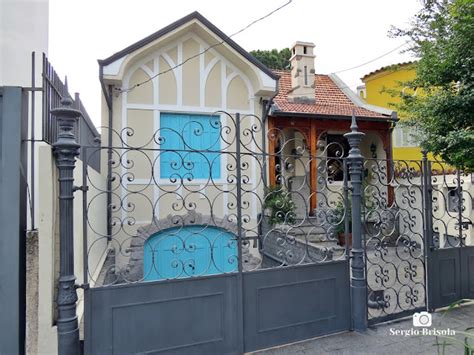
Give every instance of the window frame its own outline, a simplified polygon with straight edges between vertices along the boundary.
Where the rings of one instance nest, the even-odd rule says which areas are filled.
[[[227,183],[224,175],[224,171],[223,167],[226,165],[227,157],[224,153],[222,141],[221,132],[219,132],[219,149],[218,147],[219,155],[219,166],[220,170],[218,178],[212,178],[211,174],[206,178],[195,178],[191,181],[186,181],[186,185],[207,185],[211,181],[218,184],[223,184]],[[226,123],[226,118],[221,114],[215,114],[215,111],[212,112],[184,111],[162,110],[164,111],[158,111],[158,116],[156,120],[157,131],[161,132],[162,127],[161,124],[162,115],[167,114],[175,115],[198,116],[218,117],[222,128]],[[154,175],[155,173],[157,183],[166,186],[181,184],[181,181],[172,182],[169,177],[162,177],[161,172],[161,155],[163,152],[158,144],[155,141],[155,157],[156,161]]]
[[[334,157],[328,157],[328,151],[326,151],[326,158],[325,156],[326,164],[326,180],[330,180],[329,171],[329,166],[330,166],[329,162],[333,160],[336,161],[340,161],[343,165],[344,159],[348,158],[350,147],[348,140],[344,137],[344,133],[326,133],[326,148],[330,143],[335,143],[342,144],[344,149],[344,154],[340,158]],[[342,175],[342,179],[338,180],[334,179],[331,180],[331,184],[343,184],[344,180],[344,170],[343,166],[341,166]],[[342,137],[344,143],[340,143],[336,141],[330,142],[328,137],[338,137]],[[349,181],[349,173],[347,177]]]
[[[458,213],[459,211],[458,190],[461,188],[457,186],[449,186],[447,187],[446,200],[446,206],[445,210],[449,213]],[[462,188],[459,193],[461,194],[461,200],[462,198]]]

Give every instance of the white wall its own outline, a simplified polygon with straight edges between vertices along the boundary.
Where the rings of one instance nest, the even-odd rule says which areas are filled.
[[[28,290],[28,294],[37,292],[38,298],[38,307],[35,314],[28,314],[28,322],[36,322],[30,329],[37,332],[37,337],[32,338],[37,344],[29,344],[29,349],[36,349],[38,354],[55,354],[57,350],[57,331],[54,322],[56,283],[59,270],[59,214],[57,170],[52,153],[52,148],[45,144],[39,144],[37,148],[38,173],[40,177],[38,187],[38,250],[37,254],[38,276],[38,290]],[[76,191],[74,195],[74,237],[75,259],[74,269],[78,284],[83,283],[83,235],[82,212],[83,196],[81,191]],[[91,207],[88,214],[96,231],[102,234],[106,234],[106,198],[104,193],[103,198],[98,199]],[[102,266],[107,248],[105,239],[100,248],[95,248],[89,255],[89,262],[90,274],[96,274]],[[90,186],[88,199],[98,194],[97,190],[106,190],[106,178],[91,168],[88,168],[88,177],[92,180],[95,187]],[[74,173],[74,184],[78,186],[82,185],[82,162],[78,159]],[[79,290],[78,315],[80,321],[83,315],[83,297],[82,290]],[[94,234],[88,227],[88,235]]]
[[[49,0],[0,0],[0,86],[9,86],[32,87],[32,52],[35,51],[35,86],[42,86],[42,53],[48,54],[49,38]],[[31,92],[30,97],[35,96],[35,124],[35,139],[41,139],[41,133],[42,97],[41,92]],[[35,188],[35,206],[34,211],[36,221],[38,218],[38,190]],[[32,226],[28,213],[28,230],[34,229],[38,226]],[[31,105],[28,111],[29,118],[31,122]],[[30,123],[28,129],[28,137],[31,138]],[[28,150],[28,166],[30,166],[30,154]],[[36,176],[35,184],[37,187],[38,181]],[[36,164],[35,169],[39,169]],[[27,181],[32,186],[31,181]]]
[[[49,0],[0,0],[0,85],[9,86],[31,86],[31,52],[36,50],[40,61],[42,52],[48,53],[48,31],[49,9]],[[37,83],[42,73],[37,73]]]

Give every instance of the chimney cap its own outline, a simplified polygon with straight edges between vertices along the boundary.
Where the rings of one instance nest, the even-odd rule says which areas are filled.
[[[311,42],[297,41],[292,45],[292,49],[293,48],[297,46],[304,46],[314,48],[315,46],[315,44]]]

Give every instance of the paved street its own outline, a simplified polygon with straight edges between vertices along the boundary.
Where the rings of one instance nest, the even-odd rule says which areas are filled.
[[[271,349],[254,353],[260,355],[292,355],[315,354],[397,354],[401,355],[412,354],[464,354],[464,349],[460,342],[464,342],[464,334],[456,334],[453,341],[440,336],[418,335],[401,336],[392,333],[399,330],[421,329],[413,328],[412,317],[394,322],[383,324],[369,330],[364,333],[349,332],[317,338],[311,340]],[[474,301],[448,311],[440,311],[434,314],[432,327],[427,329],[463,331],[470,327],[474,327]],[[474,332],[470,342],[474,348]],[[442,342],[449,343],[443,351]]]

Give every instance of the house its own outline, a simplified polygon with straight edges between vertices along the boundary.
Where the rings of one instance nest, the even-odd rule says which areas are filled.
[[[366,134],[362,146],[362,154],[367,158],[392,159],[392,147],[391,132],[397,119],[395,112],[363,102],[334,74],[328,75],[316,74],[316,68],[314,50],[314,43],[297,42],[292,46],[291,70],[274,72],[280,77],[278,94],[275,98],[268,122],[268,132],[278,131],[287,140],[292,140],[293,146],[287,147],[290,151],[301,143],[310,158],[325,155],[333,158],[324,169],[331,181],[342,182],[342,167],[339,159],[347,156],[349,147],[343,134],[349,131],[350,121],[352,114],[356,115],[360,130]],[[310,181],[301,185],[302,178],[297,169],[292,173],[293,189],[302,187],[306,194],[310,197],[310,201],[305,201],[308,208],[307,212],[312,213],[317,206],[318,176],[318,169],[315,158],[310,163]],[[275,184],[277,180],[273,160],[270,164],[270,184]],[[278,142],[274,139],[269,139],[269,152],[278,151]]]
[[[402,101],[397,93],[403,93],[407,88],[402,83],[416,79],[416,62],[411,61],[385,66],[380,68],[365,75],[361,78],[363,84],[357,87],[357,94],[369,104],[389,108],[393,108]],[[443,176],[432,180],[434,188],[433,199],[436,203],[434,210],[434,223],[435,229],[439,230],[441,246],[450,244],[444,236],[456,236],[460,231],[456,224],[458,207],[457,191],[459,183],[455,168],[448,165],[428,152],[428,158],[431,162],[431,174]],[[401,115],[399,124],[393,129],[393,160],[400,162],[405,162],[420,173],[420,162],[422,158],[422,152],[411,127],[403,126],[403,120],[407,118]],[[474,192],[473,177],[464,176],[461,181],[464,202],[463,215],[466,220],[473,220],[473,201],[471,197]],[[464,228],[466,237],[465,241],[468,245],[474,243],[474,232],[472,227],[469,223],[465,223]],[[418,89],[413,94],[420,95],[424,94]]]
[[[235,154],[222,152],[236,150],[234,113],[242,114],[241,130],[250,129],[265,108],[265,103],[276,93],[278,76],[250,55],[200,14],[194,12],[104,60],[100,60],[100,77],[104,92],[102,125],[107,128],[102,133],[104,147],[108,144],[116,147],[103,162],[110,162],[110,166],[103,166],[115,179],[111,184],[111,190],[118,191],[111,196],[109,218],[118,221],[107,233],[118,240],[122,250],[127,249],[139,229],[154,224],[166,224],[168,215],[185,218],[194,210],[205,216],[213,216],[212,221],[227,219],[229,215],[235,215],[235,202],[227,191],[236,187],[235,178],[230,178],[231,165],[235,167]],[[115,251],[116,263],[126,269],[129,258],[126,252]],[[131,212],[127,206],[135,206],[132,226],[127,225]],[[149,240],[144,250],[154,250],[155,241]],[[257,167],[252,165],[252,176],[258,175]],[[254,185],[262,194],[264,187]],[[259,213],[254,204],[252,214]],[[260,145],[261,136],[253,144]]]
[[[173,240],[188,240],[194,233],[186,226],[190,220],[212,221],[213,234],[227,240],[220,242],[190,242],[196,250],[213,249],[217,243],[222,254],[219,260],[229,260],[238,253],[232,239],[224,230],[223,223],[232,230],[237,223],[236,214],[237,199],[231,192],[238,187],[235,170],[238,163],[244,170],[241,188],[248,192],[246,217],[242,222],[247,238],[254,241],[249,253],[258,259],[259,217],[265,210],[264,194],[268,187],[279,184],[291,192],[297,206],[297,216],[304,219],[316,213],[318,195],[324,195],[321,177],[342,189],[343,175],[341,161],[348,153],[348,144],[343,134],[349,131],[351,116],[356,114],[361,130],[366,134],[361,150],[369,158],[391,159],[391,130],[396,120],[395,112],[366,104],[350,91],[338,77],[315,74],[314,43],[296,42],[292,48],[291,71],[272,71],[253,57],[200,14],[194,12],[105,59],[99,61],[103,97],[102,138],[104,145],[115,148],[102,150],[103,169],[111,175],[110,186],[109,221],[114,221],[108,232],[115,241],[115,271],[130,280],[187,276],[216,271],[196,264],[184,265],[183,259],[189,251],[185,242],[178,248]],[[163,260],[166,253],[181,253],[182,270],[166,270],[160,275],[151,265],[156,258]],[[180,226],[176,231],[160,232],[171,225]],[[216,269],[233,270],[225,262]],[[134,267],[147,264],[148,271]],[[317,166],[318,159],[325,167]]]
[[[415,62],[410,61],[382,67],[363,76],[361,79],[364,84],[357,87],[358,95],[368,103],[382,107],[395,109],[395,105],[400,104],[400,97],[393,92],[401,92],[405,90],[401,85],[405,82],[415,79],[416,75]],[[407,160],[407,159],[420,160],[422,156],[420,148],[416,143],[413,134],[410,134],[410,129],[399,124],[394,130],[393,135],[393,155],[394,159]],[[398,117],[403,120],[403,116]]]

